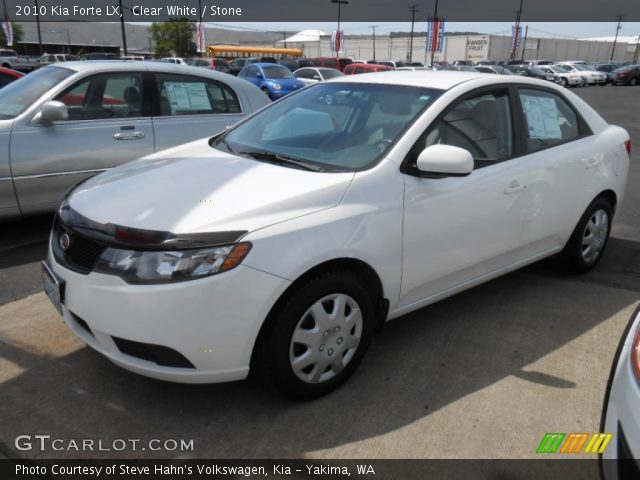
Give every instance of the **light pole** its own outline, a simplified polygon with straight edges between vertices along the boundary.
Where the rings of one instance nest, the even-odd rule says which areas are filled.
[[[41,31],[39,15],[39,11],[38,0],[35,0],[36,16],[37,32],[38,36],[39,52],[41,54],[43,53],[42,44]]]
[[[337,40],[339,37],[339,49],[337,47],[336,52],[336,57],[339,58],[339,51],[341,49],[343,40],[340,31],[341,8],[341,5],[345,5],[349,3],[349,1],[347,0],[331,0],[331,3],[334,3],[338,5],[337,31],[336,36]]]
[[[514,60],[517,51],[518,45],[518,40],[520,36],[520,29],[521,17],[523,6],[523,0],[520,0],[520,4],[519,8],[516,13],[516,23],[514,35],[514,40],[513,38],[514,43],[510,57],[510,60]]]
[[[412,14],[411,27],[410,40],[409,53],[407,57],[409,62],[412,62],[413,40],[415,17],[415,16],[417,9],[418,6],[414,4],[414,5],[409,6],[409,8]]]
[[[375,64],[376,58],[376,39],[375,32],[379,25],[372,25],[368,27],[371,28],[373,33],[372,32],[373,48],[373,61]]]
[[[618,15],[617,18],[617,25],[616,32],[611,54],[610,61],[613,61],[619,32],[621,28],[621,21],[624,16],[625,15]]]
[[[122,0],[119,0],[119,5],[121,14],[120,18],[123,46],[124,56],[128,55],[127,46],[125,27],[124,18],[124,11],[123,7]]]
[[[634,58],[634,62],[636,62],[640,61],[640,59],[638,55],[639,54],[640,44],[640,32],[637,37],[636,48],[635,47]]]

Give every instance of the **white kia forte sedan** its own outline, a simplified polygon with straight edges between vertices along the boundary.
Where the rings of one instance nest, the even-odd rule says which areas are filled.
[[[125,369],[164,380],[198,383],[240,380],[253,370],[290,396],[307,399],[329,392],[346,380],[360,363],[376,329],[382,323],[543,258],[559,253],[575,271],[586,272],[600,261],[615,213],[622,203],[631,147],[627,131],[608,124],[581,99],[557,85],[532,79],[461,72],[400,72],[350,76],[311,86],[269,106],[213,138],[200,140],[137,160],[85,181],[70,192],[56,214],[44,276],[45,289],[71,330],[91,346]]]
[[[640,478],[640,307],[633,315],[624,333],[614,360],[605,398],[601,431],[613,434],[613,440],[600,459],[605,480],[630,480]]]

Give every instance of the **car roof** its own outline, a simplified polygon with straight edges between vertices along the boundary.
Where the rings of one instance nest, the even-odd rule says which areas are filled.
[[[475,80],[482,80],[491,79],[496,76],[480,72],[456,71],[440,71],[422,70],[416,71],[396,70],[352,75],[348,75],[329,80],[329,82],[338,83],[345,82],[354,83],[380,84],[410,86],[430,88],[441,90],[447,90],[463,83]],[[502,79],[493,79],[493,83],[525,83],[535,85],[545,85],[550,82],[538,80],[527,77],[510,76]]]

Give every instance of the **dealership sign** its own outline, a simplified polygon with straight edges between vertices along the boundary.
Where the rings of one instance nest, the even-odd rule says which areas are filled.
[[[469,36],[468,39],[466,49],[466,59],[476,62],[480,61],[487,60],[489,55],[489,36],[485,35],[480,35],[478,36]]]

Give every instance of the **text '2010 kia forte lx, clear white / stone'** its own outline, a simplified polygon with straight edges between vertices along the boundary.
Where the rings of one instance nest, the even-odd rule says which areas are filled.
[[[131,371],[164,380],[197,383],[245,379],[251,368],[288,395],[308,399],[331,391],[351,375],[360,362],[376,328],[384,322],[557,252],[575,271],[586,272],[601,259],[616,210],[621,204],[629,165],[630,139],[623,129],[609,125],[580,98],[560,87],[533,79],[458,72],[387,72],[347,77],[317,84],[276,102],[215,137],[194,142],[137,160],[85,181],[69,193],[55,218],[44,276],[45,290],[75,334],[115,363]]]

